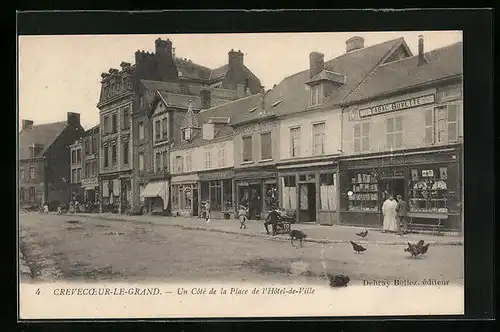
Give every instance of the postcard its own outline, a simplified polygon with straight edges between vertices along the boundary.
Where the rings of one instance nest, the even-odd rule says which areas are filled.
[[[322,33],[276,33],[116,35],[20,35],[18,40],[19,106],[18,154],[19,250],[19,319],[194,318],[444,315],[464,314],[463,59],[462,31],[357,31]]]

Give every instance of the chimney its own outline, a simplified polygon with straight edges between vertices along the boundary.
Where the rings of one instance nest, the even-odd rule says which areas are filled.
[[[67,112],[67,125],[71,125],[78,126],[80,125],[80,113]]]
[[[424,42],[423,35],[419,35],[418,38],[418,64],[419,66],[422,65],[426,63],[426,61],[424,53]]]
[[[200,90],[201,102],[201,108],[203,109],[207,109],[211,107],[211,91],[208,89],[202,89]]]
[[[364,48],[364,38],[359,36],[354,36],[346,41],[346,53],[356,50]]]
[[[22,130],[23,130],[33,125],[33,121],[31,120],[22,120]]]
[[[244,62],[244,55],[240,50],[236,51],[235,52],[232,48],[231,50],[228,54],[228,60],[229,68],[242,67]]]
[[[160,55],[166,55],[170,57],[172,57],[172,43],[169,39],[165,40],[163,40],[159,38],[155,40],[155,54]]]
[[[120,67],[121,65],[122,70],[125,70],[130,68],[131,64],[127,62],[121,62]]]
[[[324,67],[324,54],[317,52],[311,52],[310,55],[310,78],[314,77],[316,75],[322,71],[323,71]]]
[[[241,83],[240,82],[237,86],[237,97],[238,99],[242,98],[246,95],[245,90],[245,84]]]

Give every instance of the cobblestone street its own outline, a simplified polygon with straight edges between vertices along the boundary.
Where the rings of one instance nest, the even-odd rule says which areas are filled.
[[[135,221],[113,221],[97,215],[92,217],[69,215],[60,216],[31,213],[20,215],[21,240],[20,248],[31,270],[31,275],[37,280],[49,281],[53,280],[96,281],[100,280],[143,281],[205,281],[220,280],[234,281],[299,280],[317,283],[325,271],[332,273],[343,273],[350,276],[353,283],[368,279],[402,279],[419,280],[430,278],[462,283],[463,277],[463,246],[433,244],[426,256],[413,260],[404,250],[404,245],[388,242],[393,245],[381,244],[380,240],[371,242],[371,237],[364,241],[358,241],[368,248],[363,254],[355,254],[348,242],[328,243],[306,242],[303,248],[296,249],[287,241],[265,235],[257,236],[247,236],[222,232],[216,225],[207,225],[199,219],[193,219],[210,231],[193,229],[188,224],[191,219],[150,217],[136,217]],[[187,227],[171,227],[176,222],[186,221]],[[170,220],[162,224],[146,220]],[[233,221],[224,220],[213,223],[229,223]],[[250,224],[249,229],[259,226]],[[232,228],[238,228],[233,222]]]

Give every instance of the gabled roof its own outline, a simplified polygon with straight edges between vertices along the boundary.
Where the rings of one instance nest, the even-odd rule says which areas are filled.
[[[226,64],[222,66],[214,69],[211,72],[209,78],[211,80],[216,80],[225,77],[229,69],[229,65],[227,64]]]
[[[158,91],[163,101],[167,107],[174,107],[179,108],[186,109],[191,101],[192,108],[199,111],[202,107],[201,98],[200,96],[180,94],[173,93],[161,91]],[[211,104],[215,106],[221,105],[229,102],[228,100],[224,99],[215,98],[211,98]]]
[[[340,104],[351,92],[352,90],[366,78],[368,74],[392,52],[404,42],[404,38],[398,38],[393,40],[367,47],[358,50],[343,54],[329,61],[325,62],[324,68],[329,71],[346,75],[346,83],[340,86],[325,102],[323,106]],[[266,112],[272,112],[279,116],[287,114],[292,114],[304,111],[309,107],[309,102],[310,94],[306,82],[310,80],[309,68],[287,77],[271,90],[266,98],[266,105],[271,105],[282,99],[282,102],[273,108],[266,106]]]
[[[338,73],[328,70],[325,69],[306,82],[306,84],[316,82],[325,81],[329,81],[337,83],[344,84],[346,83],[346,75],[341,73]]]
[[[193,128],[199,128],[199,125],[195,115],[193,111],[191,102],[189,102],[189,104],[187,112],[185,116],[182,124],[180,129]]]
[[[261,94],[255,94],[233,101],[224,103],[224,104],[200,111],[196,116],[197,121],[200,126],[203,124],[208,123],[211,118],[218,118],[225,117],[229,118],[229,124],[222,124],[218,123],[214,124],[214,137],[211,141],[204,141],[202,130],[199,130],[194,132],[191,140],[187,142],[174,142],[173,149],[182,149],[201,144],[205,142],[209,144],[215,140],[232,137],[234,130],[232,126],[240,117],[242,113],[246,112],[253,107],[259,107],[261,99]]]
[[[463,74],[463,43],[459,42],[425,53],[426,64],[418,66],[418,55],[382,65],[349,97],[345,101],[346,104],[355,102],[375,97],[384,94],[408,88],[428,82]]]
[[[33,144],[43,146],[34,157],[39,157],[43,156],[45,152],[54,142],[64,130],[67,125],[66,121],[52,123],[36,125],[34,125],[24,129],[19,133],[19,159],[26,159],[33,158],[33,154],[31,147]]]
[[[204,87],[202,84],[193,83],[185,84],[187,83],[169,82],[161,81],[141,80],[141,82],[148,90],[155,91],[161,91],[187,95],[200,96],[201,89],[210,89],[212,99],[218,99],[233,100],[237,98],[237,94],[236,90],[225,89]]]
[[[176,66],[178,70],[181,74],[181,77],[185,77],[195,79],[208,80],[210,76],[211,69],[188,60],[181,58],[175,57],[174,61]]]

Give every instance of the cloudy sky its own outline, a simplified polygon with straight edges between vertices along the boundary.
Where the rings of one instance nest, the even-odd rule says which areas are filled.
[[[270,88],[286,77],[309,67],[309,52],[316,51],[324,53],[327,61],[345,52],[345,41],[355,35],[365,37],[365,47],[399,37],[404,37],[413,54],[417,53],[418,34],[423,34],[425,41],[425,52],[462,40],[462,32],[456,31],[424,32],[328,33],[238,34],[176,35],[89,35],[67,36],[19,36],[19,119],[31,119],[37,124],[66,120],[66,112],[77,112],[81,114],[82,125],[87,129],[98,123],[98,110],[96,106],[100,90],[100,74],[112,68],[118,68],[121,61],[134,63],[134,54],[137,49],[154,52],[154,40],[159,37],[163,39],[171,38],[177,56],[188,58],[194,62],[207,67],[214,68],[227,63],[229,49],[241,50],[245,55],[244,61],[246,66],[259,77],[265,87]]]

